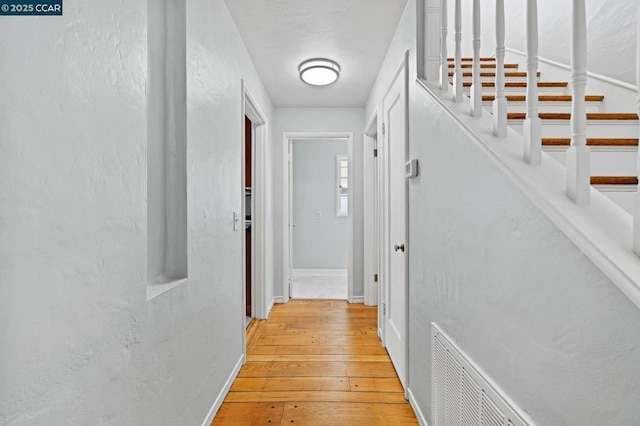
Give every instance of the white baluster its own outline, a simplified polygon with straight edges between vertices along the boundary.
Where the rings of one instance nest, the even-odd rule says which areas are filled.
[[[585,205],[589,203],[590,193],[590,149],[586,143],[586,137],[587,127],[585,98],[587,78],[586,66],[587,60],[587,44],[585,0],[573,0],[572,27],[572,46],[571,50],[572,64],[572,76],[571,80],[572,90],[572,109],[571,122],[572,136],[571,145],[567,152],[567,196],[578,204]]]
[[[463,73],[461,65],[462,59],[461,47],[462,33],[461,1],[462,0],[455,0],[455,64],[453,80],[453,100],[456,102],[461,102],[463,95]]]
[[[447,10],[447,0],[441,0],[441,47],[440,70],[440,87],[442,91],[447,91],[449,87],[449,67],[447,55],[448,55],[447,48],[448,19]]]
[[[498,137],[506,137],[507,131],[507,101],[505,95],[505,70],[504,66],[505,54],[505,21],[504,0],[496,0],[496,39],[497,43],[496,50],[496,67],[495,90],[495,99],[493,103],[493,132]]]
[[[634,251],[640,256],[640,193],[638,189],[634,195],[634,215],[633,219],[634,233]],[[638,89],[637,108],[640,112],[640,6],[638,9],[638,32],[637,55],[637,61],[636,65]],[[640,150],[637,161],[637,173],[640,178]]]
[[[481,41],[480,37],[481,31],[481,17],[480,0],[473,0],[473,68],[472,70],[473,80],[471,88],[471,115],[475,117],[482,117],[482,91],[480,57],[480,53]]]
[[[537,165],[541,164],[541,121],[538,110],[538,89],[537,85],[538,59],[538,33],[537,0],[527,0],[527,94],[526,99],[527,113],[523,128],[524,144],[524,158],[526,162],[533,165]]]

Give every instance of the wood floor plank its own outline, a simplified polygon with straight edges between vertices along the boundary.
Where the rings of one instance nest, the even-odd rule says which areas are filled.
[[[347,377],[271,377],[267,378],[237,378],[234,382],[231,388],[231,392],[256,391],[347,391],[351,389],[350,381]]]
[[[387,425],[418,424],[410,406],[404,398],[404,392],[390,359],[377,336],[377,308],[350,304],[343,301],[319,301],[301,300],[275,306],[268,321],[259,324],[259,331],[250,326],[253,344],[247,348],[247,362],[240,371],[214,420],[214,425]]]
[[[213,426],[235,426],[258,425],[281,425],[284,408],[284,403],[280,402],[276,403],[269,402],[251,403],[234,403],[224,402],[221,407],[212,423]]]
[[[393,366],[388,362],[280,362],[247,362],[240,372],[238,377],[288,377],[286,376],[299,377],[304,376],[311,377],[321,375],[322,377],[337,376],[362,377],[397,377]]]
[[[386,392],[362,392],[340,391],[262,391],[260,392],[230,392],[225,400],[228,402],[286,402],[290,401],[299,402],[337,402],[360,403],[404,404],[406,401],[402,392],[384,393]]]
[[[391,425],[417,425],[418,423],[409,404],[357,404],[326,402],[286,402],[282,420],[282,424],[325,426],[348,425],[386,426]]]
[[[247,356],[247,362],[254,362],[287,361],[299,362],[297,361],[316,362],[320,361],[337,362],[349,361],[368,362],[386,362],[388,359],[388,355],[372,355],[350,354],[308,354],[304,355],[296,354],[280,354],[258,355],[253,354]]]
[[[377,378],[359,377],[350,378],[350,390],[356,392],[370,392],[374,391],[381,392],[403,392],[402,386],[398,378]]]
[[[388,356],[386,350],[380,346],[353,346],[337,345],[315,346],[290,345],[284,346],[272,346],[267,345],[263,346],[254,346],[250,355],[283,354],[312,355],[337,355],[342,354],[371,355],[383,355]]]
[[[261,334],[269,338],[277,336],[288,336],[292,335],[305,336],[328,336],[332,335],[353,336],[368,336],[376,340],[378,339],[376,330],[367,330],[369,331],[358,329],[349,330],[339,329],[304,329],[290,328],[288,329],[263,329]]]
[[[380,344],[377,337],[370,336],[316,335],[271,336],[261,333],[255,343],[255,346],[263,346],[267,345],[275,346],[298,345],[330,345],[347,346],[352,345],[369,346],[379,346]]]

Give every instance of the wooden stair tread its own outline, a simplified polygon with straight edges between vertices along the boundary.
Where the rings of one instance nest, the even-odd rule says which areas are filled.
[[[505,77],[527,77],[527,71],[505,71]],[[481,72],[480,75],[482,77],[495,77],[497,73],[493,72]],[[464,72],[462,77],[472,77],[474,73],[470,72]],[[449,77],[453,77],[455,72],[449,72]],[[537,76],[540,77],[540,72],[537,72]]]
[[[481,68],[496,68],[497,66],[496,64],[490,63],[482,63],[480,64]],[[507,69],[513,69],[518,68],[518,64],[514,63],[507,63],[509,64],[504,64],[504,68]],[[461,63],[461,68],[472,68],[472,64],[468,63],[463,63],[462,65]],[[450,63],[448,68],[455,68],[455,64]]]
[[[638,176],[591,176],[590,181],[592,185],[638,185]]]
[[[572,102],[572,95],[540,95],[538,98],[539,102]],[[506,95],[507,101],[518,102],[522,102],[526,101],[526,95]],[[600,102],[604,100],[604,96],[600,95],[589,95],[585,96],[585,102]],[[483,95],[483,101],[491,101],[495,100],[495,95]]]
[[[638,139],[628,138],[587,138],[587,146],[638,146]],[[542,138],[542,146],[569,146],[572,138]]]
[[[568,86],[568,82],[538,82],[538,88],[565,88]],[[505,88],[527,88],[527,82],[505,82]],[[491,81],[492,82],[482,82],[482,87],[495,87],[495,82]],[[463,87],[470,87],[472,84],[472,82],[463,82]]]
[[[485,62],[488,61],[495,61],[495,58],[493,57],[481,57],[480,60]],[[460,59],[463,61],[473,61],[473,58],[471,57],[464,57]],[[455,61],[455,58],[451,57],[447,58],[448,61]]]
[[[638,120],[638,113],[587,113],[587,120],[614,120],[629,121]],[[571,120],[571,113],[540,113],[539,117],[544,120]],[[516,112],[507,114],[509,120],[522,120],[526,118],[526,113]]]

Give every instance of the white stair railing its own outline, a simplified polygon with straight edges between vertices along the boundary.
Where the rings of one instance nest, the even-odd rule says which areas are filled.
[[[462,32],[461,0],[455,0],[455,64],[453,80],[453,100],[456,102],[461,102],[463,98],[463,82],[464,78],[461,64],[462,60],[462,52],[461,48]]]
[[[586,104],[585,99],[587,76],[586,66],[587,60],[587,46],[586,15],[585,0],[573,0],[571,57],[572,67],[572,75],[571,79],[572,91],[571,131],[572,131],[571,145],[567,152],[567,180],[566,193],[569,198],[578,204],[585,205],[589,203],[590,195],[590,149],[587,145],[586,137],[587,129]]]
[[[501,138],[506,137],[507,133],[507,102],[505,94],[505,21],[504,0],[496,0],[496,66],[495,89],[495,99],[493,103],[493,131],[494,135]]]
[[[481,41],[480,37],[481,31],[481,17],[480,0],[473,0],[473,55],[472,82],[470,94],[471,100],[471,115],[475,117],[482,117],[482,87],[481,76],[480,55]]]
[[[633,237],[634,250],[636,254],[640,255],[640,193],[637,189],[634,195],[633,216],[634,238]],[[638,9],[638,32],[637,55],[637,61],[636,65],[638,90],[637,109],[640,114],[640,6]],[[638,150],[637,167],[637,173],[640,179],[640,149]],[[640,137],[640,130],[639,132],[638,131]]]
[[[441,23],[440,46],[441,50],[440,67],[440,89],[444,91],[448,91],[449,85],[449,68],[447,46],[448,21],[447,6],[447,0],[441,0]]]
[[[532,165],[537,165],[541,164],[541,119],[539,119],[537,74],[538,70],[538,19],[537,0],[527,0],[527,81],[526,104],[527,112],[523,127],[524,147],[524,158],[526,162]]]

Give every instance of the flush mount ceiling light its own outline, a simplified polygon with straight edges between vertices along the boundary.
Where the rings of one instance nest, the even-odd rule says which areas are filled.
[[[299,65],[299,74],[302,81],[310,85],[319,86],[325,86],[334,83],[339,77],[341,69],[339,65],[334,61],[327,59],[318,58],[306,60]]]

